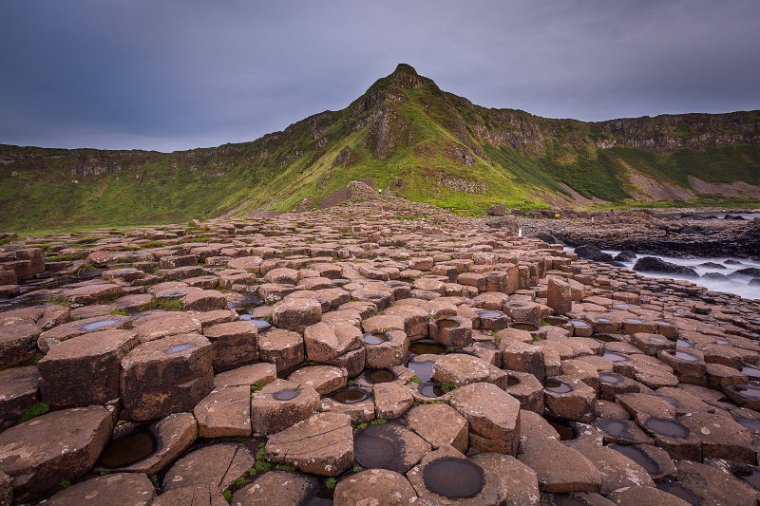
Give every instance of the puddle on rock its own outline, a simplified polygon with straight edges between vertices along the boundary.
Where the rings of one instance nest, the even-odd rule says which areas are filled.
[[[366,345],[379,345],[387,342],[391,340],[385,335],[381,335],[372,333],[365,333],[363,336],[363,340]]]
[[[439,329],[451,329],[456,328],[460,325],[457,321],[449,319],[443,319],[437,321],[437,325]]]
[[[505,315],[502,311],[494,310],[483,310],[478,313],[479,318],[484,319],[494,319],[494,320],[502,317]]]
[[[297,388],[291,388],[289,389],[284,389],[274,393],[273,396],[274,399],[280,401],[287,401],[295,398],[299,395],[301,391]]]
[[[387,438],[375,436],[368,429],[357,434],[354,441],[355,455],[356,462],[365,469],[386,469],[391,467],[394,462],[399,460],[401,456],[399,447]]]
[[[618,353],[612,352],[605,352],[601,355],[603,359],[604,358],[613,362],[621,362],[629,360],[626,356]]]
[[[546,380],[544,389],[551,392],[561,394],[568,393],[573,391],[573,387],[569,384],[563,381],[552,378]]]
[[[133,431],[110,442],[103,451],[99,460],[101,466],[105,468],[112,469],[120,468],[129,466],[144,459],[154,453],[157,448],[157,443],[153,435],[150,431],[148,425],[136,427]]]
[[[624,382],[624,378],[620,375],[615,373],[608,372],[604,372],[599,374],[599,380],[604,383],[615,385],[620,384]]]
[[[86,332],[94,331],[108,327],[114,326],[122,323],[122,319],[116,319],[112,318],[89,323],[80,325],[80,329]]]
[[[251,314],[243,314],[239,316],[239,320],[244,321],[248,321],[254,324],[259,332],[267,331],[272,325],[266,320],[258,318],[254,318]]]
[[[396,380],[396,376],[394,372],[388,369],[372,369],[365,372],[365,377],[369,383],[373,384],[386,383],[391,382]]]
[[[480,493],[485,484],[485,474],[481,467],[467,459],[452,457],[444,457],[435,460],[424,467],[423,478],[426,488],[432,492],[450,499],[471,498]]]
[[[673,352],[672,351],[667,353],[679,360],[690,362],[699,362],[700,358],[690,353],[682,351],[677,350]]]
[[[760,432],[760,419],[754,419],[743,417],[737,416],[735,418],[737,422],[746,428],[754,432]]]
[[[607,418],[601,418],[597,420],[596,425],[602,432],[613,438],[628,440],[634,439],[629,429],[629,424],[630,422],[622,420]]]
[[[559,326],[567,324],[571,321],[567,318],[562,316],[547,316],[543,321],[547,324],[553,326]]]
[[[416,355],[429,354],[439,355],[446,353],[446,347],[441,344],[434,341],[425,340],[421,341],[417,341],[413,343],[409,346],[409,352]]]
[[[650,431],[656,434],[668,437],[683,439],[687,438],[690,434],[689,429],[681,423],[674,420],[662,418],[651,417],[642,425]]]
[[[760,490],[760,468],[750,465],[736,465],[731,468],[731,473],[736,477],[753,487],[756,490]]]
[[[195,346],[191,343],[182,343],[180,344],[176,344],[171,346],[167,349],[166,353],[171,354],[180,353],[188,350],[193,348]]]
[[[364,401],[368,398],[368,393],[363,390],[356,388],[346,388],[337,391],[330,395],[330,398],[338,402],[345,404],[353,404]]]
[[[734,391],[740,396],[747,399],[754,400],[760,400],[760,388],[749,385],[730,385],[729,389]]]
[[[445,393],[444,391],[440,389],[438,382],[427,381],[420,384],[418,388],[419,393],[426,397],[433,398],[439,397]]]
[[[602,342],[604,343],[619,342],[620,342],[620,339],[610,334],[600,333],[596,334],[592,334],[592,338]]]
[[[678,497],[693,506],[703,506],[703,499],[696,494],[679,483],[671,482],[665,482],[656,485],[658,489]]]
[[[742,373],[753,379],[755,379],[760,380],[760,369],[755,367],[749,366],[744,366],[741,370]]]
[[[641,466],[651,475],[656,475],[661,473],[662,471],[656,461],[649,456],[645,451],[638,447],[629,445],[617,444],[609,444],[609,447],[623,454]]]
[[[417,361],[413,359],[408,362],[407,367],[413,371],[417,377],[421,379],[424,382],[430,381],[432,379],[434,362],[432,361]]]

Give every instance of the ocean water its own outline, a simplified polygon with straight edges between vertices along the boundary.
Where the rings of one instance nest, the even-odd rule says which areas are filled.
[[[620,262],[627,268],[632,270],[636,260],[644,256],[652,256],[677,265],[692,267],[700,277],[698,278],[676,275],[646,272],[636,272],[643,276],[653,278],[682,279],[718,292],[735,294],[747,299],[760,299],[760,284],[749,285],[749,281],[754,277],[734,274],[736,271],[747,268],[760,268],[760,262],[751,260],[726,257],[679,258],[659,255],[637,255],[635,260],[628,262]],[[719,273],[729,277],[725,279],[714,279],[703,276],[709,273]],[[602,250],[614,257],[621,251],[618,250]],[[703,266],[707,263],[712,263],[724,267]],[[725,263],[726,261],[736,261],[740,264]],[[568,251],[574,251],[574,248],[564,248]]]

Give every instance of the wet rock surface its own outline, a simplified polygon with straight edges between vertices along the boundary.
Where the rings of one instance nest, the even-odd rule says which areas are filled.
[[[760,444],[760,306],[757,302],[706,290],[686,281],[649,278],[613,265],[617,260],[599,254],[596,229],[587,230],[586,248],[571,254],[560,246],[421,205],[391,199],[380,203],[355,203],[326,210],[262,218],[221,220],[120,231],[95,230],[85,243],[74,233],[27,239],[4,246],[34,259],[25,271],[3,276],[17,287],[0,300],[0,499],[25,504],[48,498],[48,504],[227,504],[330,504],[650,504],[756,504]],[[547,220],[560,240],[571,236],[565,220]],[[80,249],[76,260],[55,261],[57,251]],[[728,220],[723,229],[745,226],[738,220]],[[659,226],[656,218],[633,233]]]

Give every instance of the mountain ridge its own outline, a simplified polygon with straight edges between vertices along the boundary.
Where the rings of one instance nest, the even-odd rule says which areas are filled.
[[[74,223],[97,224],[123,224],[177,221],[229,212],[262,209],[278,211],[319,206],[326,197],[346,187],[351,180],[365,180],[404,197],[470,213],[482,213],[487,206],[499,203],[521,208],[586,205],[592,202],[618,204],[666,201],[698,203],[721,192],[724,197],[750,202],[760,201],[760,110],[718,114],[694,113],[586,122],[580,120],[544,118],[516,109],[486,108],[440,89],[431,79],[419,75],[410,65],[400,64],[392,74],[380,79],[344,109],[318,113],[253,141],[167,153],[137,150],[58,149],[0,145],[0,205],[13,212],[13,219],[0,218],[0,228],[29,228]]]

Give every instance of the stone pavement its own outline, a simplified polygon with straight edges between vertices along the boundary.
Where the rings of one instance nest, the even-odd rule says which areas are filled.
[[[49,498],[47,504],[331,504],[596,504],[757,504],[760,479],[756,452],[760,446],[760,303],[711,292],[687,282],[646,278],[613,266],[580,259],[538,239],[516,237],[511,226],[500,227],[419,204],[389,199],[346,204],[319,211],[238,220],[217,219],[193,224],[54,235],[14,242],[0,248],[0,389],[0,504],[30,503]]]

